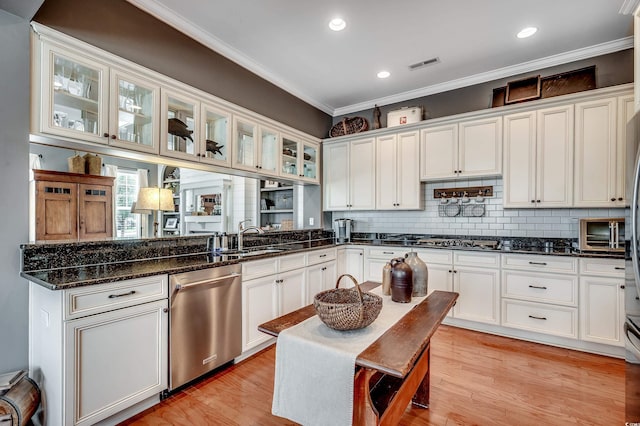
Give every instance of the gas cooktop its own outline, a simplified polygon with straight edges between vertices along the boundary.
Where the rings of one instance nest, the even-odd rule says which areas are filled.
[[[456,239],[442,238],[427,238],[425,239],[419,239],[416,241],[416,245],[428,247],[448,247],[471,248],[478,248],[492,250],[497,250],[499,245],[499,241],[495,240]]]

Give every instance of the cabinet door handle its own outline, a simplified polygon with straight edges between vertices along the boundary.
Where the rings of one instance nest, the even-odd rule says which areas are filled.
[[[529,318],[541,320],[547,320],[547,318],[545,317],[541,317],[530,315],[528,315]]]
[[[134,290],[132,290],[126,293],[120,294],[112,294],[108,296],[108,298],[113,299],[113,298],[117,298],[127,296],[135,294],[137,292]]]
[[[323,254],[318,257],[322,258],[328,256],[326,255],[328,254]]]
[[[394,253],[395,252],[390,252],[384,251],[383,254],[389,254],[393,255]]]
[[[540,286],[532,285],[527,286],[530,288],[541,289],[547,290],[546,289],[548,288],[545,286]]]
[[[545,262],[537,262],[529,261],[528,263],[532,265],[538,265],[545,266],[548,264]]]
[[[625,267],[614,267],[615,270],[625,270]]]

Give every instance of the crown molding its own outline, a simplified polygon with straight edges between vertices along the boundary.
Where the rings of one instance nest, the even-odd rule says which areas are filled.
[[[216,37],[213,36],[200,27],[187,20],[176,12],[159,3],[152,0],[126,0],[131,4],[184,34],[212,50],[241,66],[267,81],[286,91],[294,96],[328,114],[332,115],[334,110],[332,106],[327,105],[317,100],[310,96],[302,90],[285,81],[269,71],[261,64],[255,61]]]
[[[487,82],[563,64],[623,50],[633,47],[633,37],[628,37],[620,39],[543,58],[466,77],[441,83],[385,97],[375,99],[334,109],[333,117],[374,108],[375,105],[381,106],[404,101]]]
[[[618,51],[633,47],[633,36],[571,51],[458,79],[432,85],[401,93],[336,108],[319,101],[304,91],[272,73],[259,63],[250,58],[221,40],[215,37],[165,6],[152,0],[126,0],[131,4],[156,18],[255,74],[314,107],[332,116],[337,116],[374,108],[375,105],[381,106],[413,99],[516,75]],[[623,7],[631,7],[626,3],[640,3],[640,0],[624,0]]]
[[[619,14],[626,15],[630,15],[634,13],[640,3],[640,0],[624,0],[619,10]]]

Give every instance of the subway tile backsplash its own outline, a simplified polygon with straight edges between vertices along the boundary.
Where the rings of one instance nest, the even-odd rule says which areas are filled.
[[[625,208],[607,209],[577,209],[573,208],[559,209],[504,209],[502,205],[503,189],[503,179],[493,178],[427,183],[422,184],[424,210],[414,211],[389,211],[333,212],[332,218],[349,218],[354,220],[354,232],[361,232],[462,235],[515,237],[578,238],[578,219],[585,217],[625,217]],[[434,189],[448,187],[489,186],[494,186],[494,196],[485,198],[485,217],[442,217],[438,215],[438,206],[441,200],[433,198]],[[475,202],[472,197],[471,203]]]

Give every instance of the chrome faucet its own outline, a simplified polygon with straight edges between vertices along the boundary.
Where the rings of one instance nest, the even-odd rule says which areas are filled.
[[[238,225],[238,237],[237,235],[238,243],[238,251],[242,251],[243,249],[243,237],[244,233],[245,233],[252,230],[255,231],[260,234],[264,234],[264,230],[256,226],[250,226],[244,227],[243,224],[250,221],[250,219],[240,221]]]

